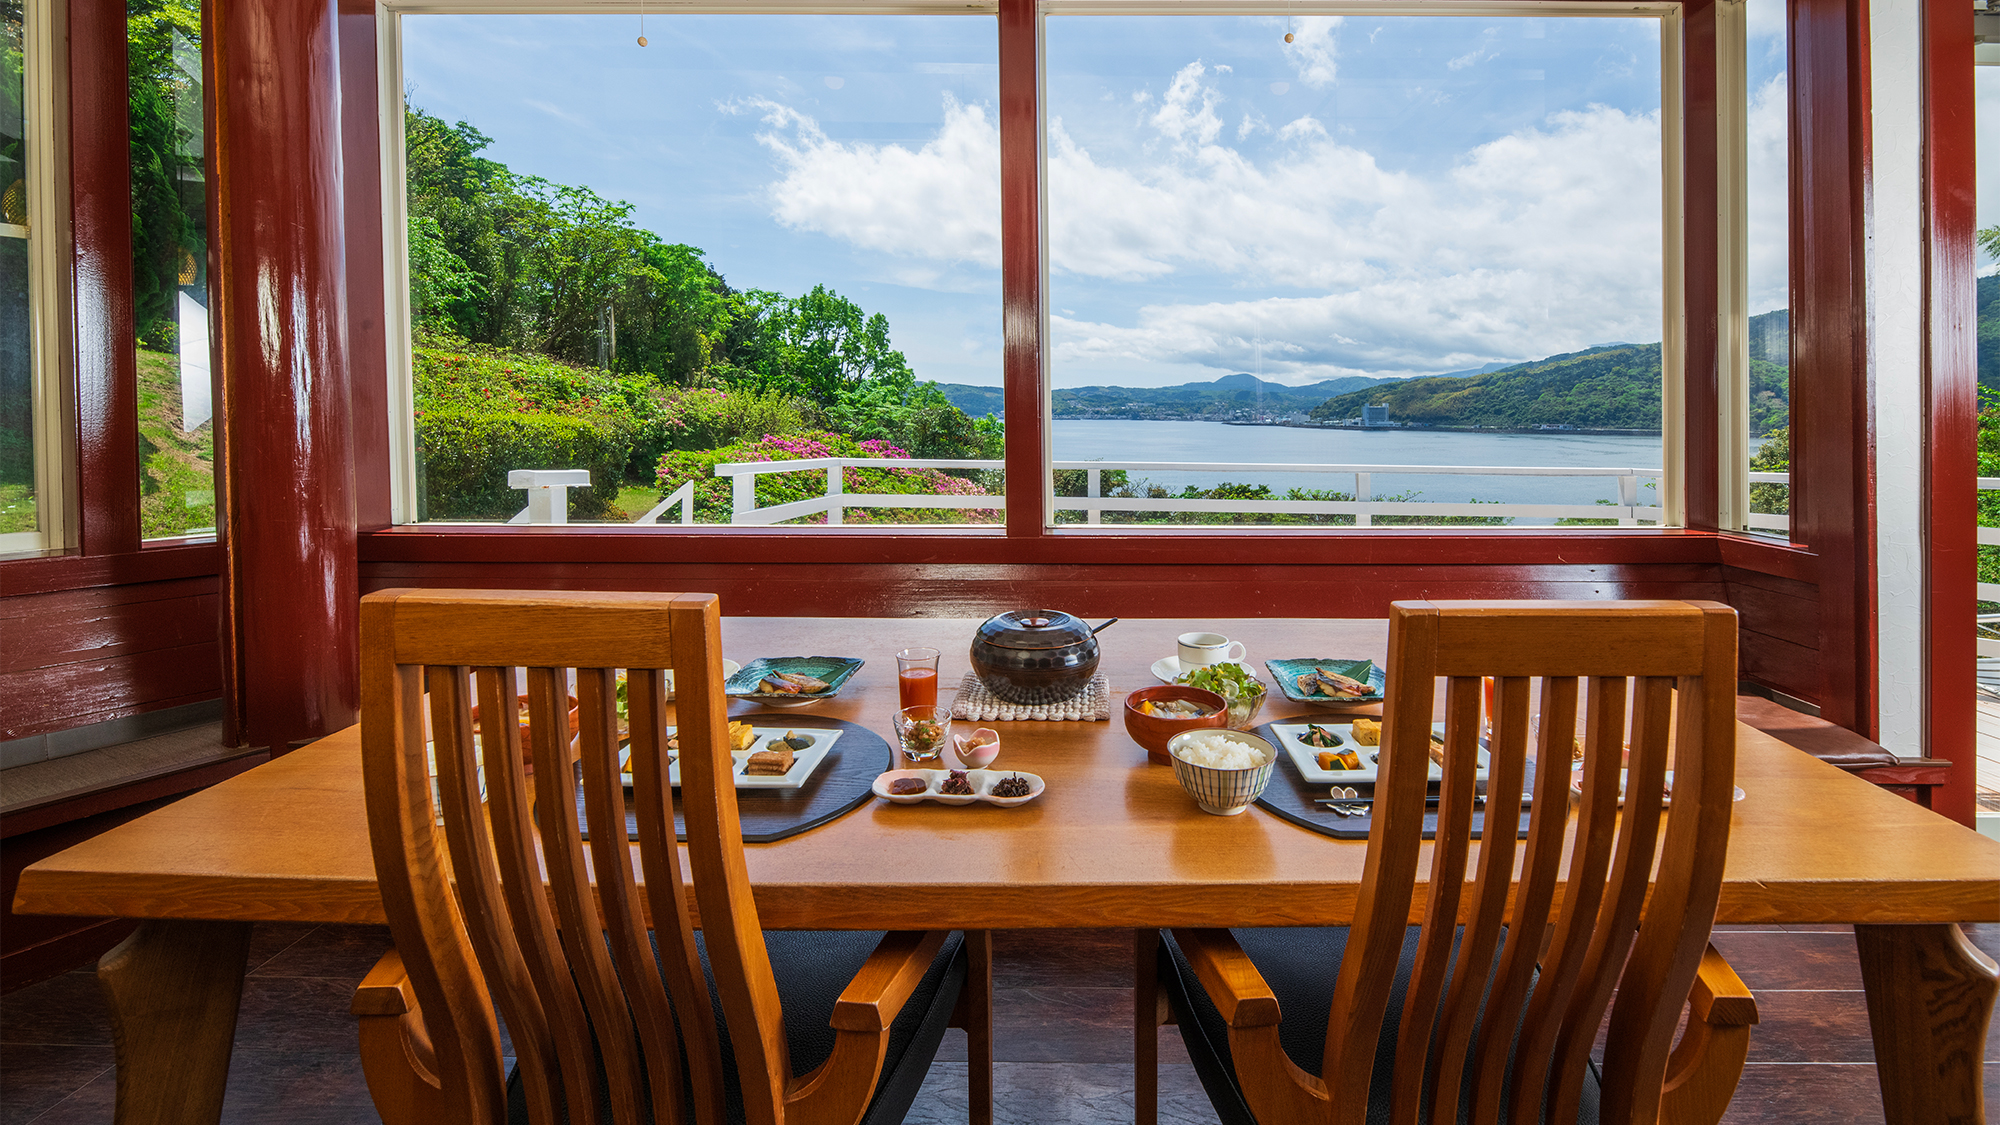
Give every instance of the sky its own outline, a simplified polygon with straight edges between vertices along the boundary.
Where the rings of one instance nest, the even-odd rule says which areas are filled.
[[[1348,375],[1409,376],[1526,360],[1604,343],[1661,339],[1659,23],[1648,18],[1050,17],[1047,22],[1048,218],[1053,384],[1175,385],[1246,370],[1289,385]],[[894,342],[924,379],[990,385],[1001,382],[996,38],[992,16],[651,16],[640,48],[636,16],[403,16],[405,90],[414,105],[492,136],[488,156],[521,171],[632,202],[639,226],[699,248],[732,285],[797,294],[820,282],[890,320]],[[1750,0],[1752,313],[1785,303],[1782,0]]]

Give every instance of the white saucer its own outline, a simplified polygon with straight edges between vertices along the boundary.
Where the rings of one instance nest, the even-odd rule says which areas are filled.
[[[1151,673],[1163,683],[1171,684],[1186,670],[1177,655],[1165,657],[1151,665]],[[1227,662],[1236,664],[1254,677],[1256,672],[1243,660]]]

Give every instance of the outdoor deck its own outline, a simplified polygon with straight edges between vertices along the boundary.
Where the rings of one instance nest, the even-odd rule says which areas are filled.
[[[1975,780],[1975,795],[1978,808],[1983,812],[2000,813],[2000,701],[1982,695],[1978,702],[1977,749],[1977,774]]]

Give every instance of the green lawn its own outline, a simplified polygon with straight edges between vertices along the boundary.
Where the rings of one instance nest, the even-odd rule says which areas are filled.
[[[144,539],[213,533],[215,523],[212,422],[205,422],[192,432],[181,430],[181,397],[177,355],[141,348],[137,350],[141,478],[141,528]]]
[[[33,486],[28,484],[0,484],[0,533],[31,532],[37,530],[37,511]]]

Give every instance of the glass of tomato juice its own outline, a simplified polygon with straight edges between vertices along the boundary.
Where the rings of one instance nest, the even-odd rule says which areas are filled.
[[[897,653],[900,708],[935,707],[937,702],[939,649],[926,647],[914,647]]]

